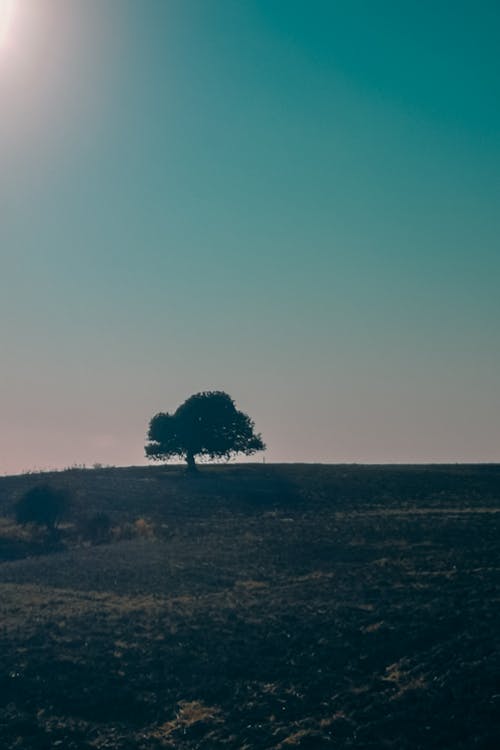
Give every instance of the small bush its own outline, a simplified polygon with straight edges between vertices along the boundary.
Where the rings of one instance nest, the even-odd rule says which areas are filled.
[[[116,541],[129,540],[140,538],[152,538],[155,534],[153,524],[149,521],[143,518],[139,518],[132,522],[126,521],[119,525],[114,527],[112,531],[112,536]]]
[[[68,495],[65,491],[56,489],[47,484],[43,484],[34,487],[24,493],[15,506],[15,515],[17,523],[22,525],[31,524],[35,524],[39,526],[44,526],[51,531],[55,530],[69,503],[69,499]]]
[[[101,544],[111,541],[112,526],[110,517],[104,512],[99,512],[84,521],[83,527],[83,538],[94,544]]]
[[[137,537],[137,532],[133,523],[126,521],[112,528],[112,534],[113,540],[118,541],[130,540]]]
[[[143,518],[139,518],[134,522],[134,526],[138,536],[145,538],[150,538],[154,536],[154,529],[153,524],[149,521]]]

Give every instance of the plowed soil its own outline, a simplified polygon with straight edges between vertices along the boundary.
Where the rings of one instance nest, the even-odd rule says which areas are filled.
[[[146,517],[155,535],[90,546],[69,533],[50,548],[40,550],[6,543],[0,569],[0,746],[9,750],[76,749],[90,748],[282,750],[289,748],[495,749],[500,748],[500,466],[412,467],[235,466],[202,468],[199,478],[189,479],[177,468],[70,471],[42,478],[72,491],[74,498],[66,528],[98,510],[107,512],[115,525]],[[0,479],[0,515],[11,516],[16,496],[41,479],[33,475]]]

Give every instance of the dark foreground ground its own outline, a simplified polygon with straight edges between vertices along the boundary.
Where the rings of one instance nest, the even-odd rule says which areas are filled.
[[[72,488],[75,500],[59,541],[49,543],[17,536],[4,520],[0,570],[0,748],[25,750],[93,748],[283,750],[290,748],[498,749],[500,745],[500,552],[500,466],[410,467],[242,466],[207,468],[193,481],[174,468],[70,471],[47,477],[54,485]],[[77,535],[85,517],[103,509],[118,530],[140,518],[136,534],[115,533],[110,543],[91,546]],[[0,515],[9,518],[16,496],[41,479],[33,475],[0,479]]]

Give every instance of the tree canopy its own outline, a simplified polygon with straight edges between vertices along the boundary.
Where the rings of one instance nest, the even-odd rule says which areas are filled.
[[[153,460],[166,460],[176,457],[185,458],[189,470],[195,470],[195,456],[228,459],[239,453],[250,455],[265,449],[261,435],[254,432],[254,423],[247,414],[236,409],[233,399],[224,391],[205,391],[191,396],[172,414],[160,412],[149,421],[148,442],[145,449],[147,457]]]

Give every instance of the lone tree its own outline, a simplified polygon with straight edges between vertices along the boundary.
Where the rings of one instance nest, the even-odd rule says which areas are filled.
[[[165,413],[158,413],[150,420],[148,436],[149,443],[145,446],[146,456],[153,460],[167,460],[174,457],[181,457],[185,459],[189,471],[196,471],[195,456],[203,456],[228,459],[239,452],[248,455],[266,449],[260,434],[254,433],[254,422],[244,413],[236,409],[233,399],[227,393],[220,391],[207,391],[190,396],[173,414]]]
[[[67,493],[63,490],[54,489],[49,484],[44,484],[33,487],[26,491],[18,501],[15,508],[16,520],[19,524],[27,524],[31,523],[46,527],[49,531],[54,532],[60,519],[67,507],[69,500]]]

